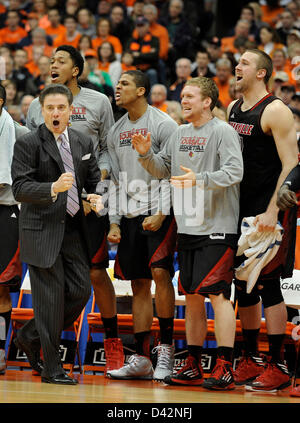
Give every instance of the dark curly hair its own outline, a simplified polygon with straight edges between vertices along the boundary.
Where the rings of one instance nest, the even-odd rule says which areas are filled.
[[[84,66],[84,60],[81,54],[77,49],[72,46],[68,45],[60,45],[56,50],[56,52],[61,51],[66,51],[70,56],[72,60],[75,67],[78,67],[79,71],[77,77],[78,78],[82,74]]]

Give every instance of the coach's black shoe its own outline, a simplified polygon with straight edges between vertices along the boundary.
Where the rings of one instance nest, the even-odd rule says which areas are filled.
[[[36,351],[31,348],[24,340],[20,339],[20,337],[16,337],[14,340],[14,343],[17,348],[25,353],[32,368],[34,370],[35,370],[40,376],[44,368],[43,363],[43,362],[40,357],[40,351]]]
[[[78,384],[78,381],[76,379],[72,378],[65,373],[64,373],[51,377],[42,376],[41,380],[45,383],[55,384],[68,385],[74,385]]]

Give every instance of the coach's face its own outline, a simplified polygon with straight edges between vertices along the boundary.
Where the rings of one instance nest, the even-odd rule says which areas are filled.
[[[71,112],[71,107],[66,96],[62,94],[50,94],[45,97],[44,102],[42,106],[42,112],[46,126],[52,133],[58,135],[62,133],[68,125]]]
[[[140,97],[144,96],[145,88],[143,87],[137,87],[134,79],[132,75],[127,74],[123,74],[119,80],[116,86],[116,93],[115,98],[116,104],[120,107],[126,108],[131,105],[135,103]]]

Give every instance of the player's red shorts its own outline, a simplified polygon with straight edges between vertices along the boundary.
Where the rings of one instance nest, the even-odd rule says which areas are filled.
[[[180,295],[193,294],[198,294],[206,296],[213,294],[217,295],[223,293],[225,298],[230,298],[231,292],[231,285],[233,278],[234,257],[236,252],[236,248],[237,236],[233,234],[213,234],[209,236],[178,235],[178,257],[179,269],[178,292]]]

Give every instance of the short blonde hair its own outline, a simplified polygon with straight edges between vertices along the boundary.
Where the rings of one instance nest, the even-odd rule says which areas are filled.
[[[213,110],[218,100],[219,95],[219,91],[217,86],[213,79],[200,76],[202,77],[197,77],[189,79],[185,84],[185,86],[196,86],[200,88],[202,96],[205,98],[207,97],[211,98],[211,102],[210,109]]]

